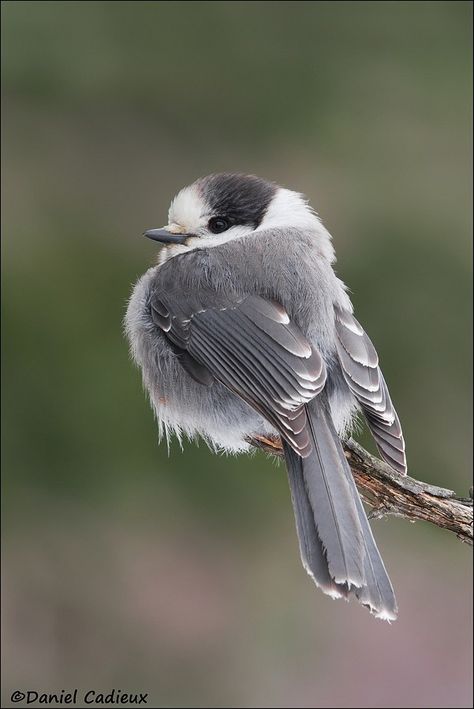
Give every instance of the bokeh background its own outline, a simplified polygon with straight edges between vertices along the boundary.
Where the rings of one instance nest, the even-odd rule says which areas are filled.
[[[204,445],[162,446],[137,372],[130,363],[121,324],[132,283],[156,258],[156,245],[139,237],[145,228],[165,223],[169,200],[180,187],[211,171],[250,171],[306,193],[336,239],[339,275],[351,285],[356,311],[375,341],[405,429],[412,475],[466,493],[470,484],[471,102],[471,2],[3,2],[2,7],[3,83],[3,441],[4,482],[3,707],[13,689],[51,691],[69,688],[149,692],[153,706],[232,707],[463,707],[471,705],[471,551],[445,531],[395,518],[373,523],[397,591],[401,618],[391,626],[376,620],[358,606],[332,601],[316,591],[301,567],[284,469],[262,455],[237,459],[212,455]]]

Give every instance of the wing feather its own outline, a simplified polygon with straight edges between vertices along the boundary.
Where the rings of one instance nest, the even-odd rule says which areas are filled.
[[[375,348],[360,324],[349,311],[335,307],[336,342],[339,359],[346,382],[361,406],[378,448],[385,461],[401,474],[406,474],[407,470],[406,464],[405,445],[400,422],[391,400],[386,382],[378,365],[379,361]]]
[[[153,294],[150,305],[153,321],[165,334],[175,348],[185,369],[198,381],[207,383],[215,378],[239,396],[268,420],[295,451],[303,457],[309,455],[312,445],[308,434],[305,405],[325,388],[326,370],[322,357],[310,344],[279,303],[254,296],[231,298],[223,294],[201,292],[198,298],[181,299],[174,294],[160,291]],[[203,374],[206,370],[210,373],[208,378]]]

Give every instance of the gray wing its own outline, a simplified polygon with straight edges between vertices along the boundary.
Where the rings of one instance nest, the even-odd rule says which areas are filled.
[[[399,419],[391,400],[388,389],[379,366],[378,355],[371,341],[358,321],[347,311],[335,306],[335,321],[337,338],[337,350],[344,377],[350,389],[360,404],[379,451],[384,460],[398,472],[404,475],[407,471],[404,440]]]
[[[150,305],[153,321],[166,335],[185,369],[198,381],[208,385],[215,379],[239,396],[269,421],[296,452],[304,457],[310,454],[311,444],[307,430],[305,404],[322,391],[326,380],[326,369],[320,354],[311,346],[280,304],[252,295],[232,299],[222,294],[212,293],[177,297],[160,291],[153,294]]]

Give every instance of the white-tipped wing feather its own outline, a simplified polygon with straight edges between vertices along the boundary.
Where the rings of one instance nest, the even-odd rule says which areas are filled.
[[[304,406],[323,389],[326,379],[326,368],[320,355],[309,343],[280,304],[252,295],[236,298],[214,293],[207,300],[205,292],[196,297],[178,301],[170,292],[157,291],[150,302],[153,321],[166,335],[189,374],[202,383],[208,384],[215,378],[238,395],[266,418],[297,453],[302,456],[309,455],[312,445],[306,429],[306,414]],[[207,370],[208,379],[202,369]]]
[[[360,324],[350,312],[335,307],[336,342],[339,359],[346,382],[361,406],[378,448],[384,460],[402,475],[407,472],[404,440],[399,419],[391,400],[388,389],[378,363],[377,353],[371,341]]]

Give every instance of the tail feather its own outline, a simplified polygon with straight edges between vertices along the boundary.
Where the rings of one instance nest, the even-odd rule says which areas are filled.
[[[394,592],[375,542],[369,523],[341,445],[330,416],[321,401],[316,401],[307,407],[308,424],[313,450],[307,458],[301,458],[285,443],[284,448],[303,564],[307,570],[324,592],[334,597],[354,596],[377,616],[389,620],[396,619],[397,608]]]
[[[374,538],[371,527],[366,514],[351,471],[346,459],[341,445],[339,445],[339,453],[342,464],[355,501],[361,526],[365,551],[364,570],[366,582],[363,587],[354,590],[354,594],[361,603],[369,608],[376,616],[386,620],[395,620],[398,612],[397,604],[392,585]]]
[[[359,589],[355,589],[354,594],[361,603],[369,608],[371,612],[381,619],[390,620],[395,620],[398,613],[398,608],[392,585],[379,552],[369,523],[361,501],[356,490],[354,491],[358,498],[359,517],[363,532],[366,554],[364,569],[366,580],[365,585]]]
[[[294,510],[302,562],[305,569],[319,587],[327,594],[334,598],[348,597],[347,588],[336,583],[329,573],[328,565],[321,541],[317,532],[313,512],[304,483],[303,472],[303,459],[288,447],[287,456],[291,456],[291,464],[287,465],[290,489]]]

